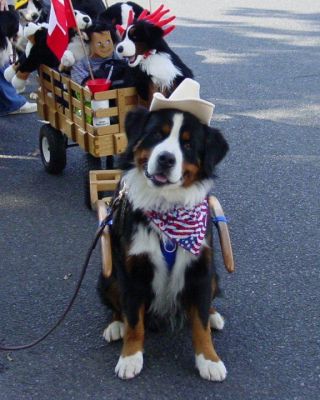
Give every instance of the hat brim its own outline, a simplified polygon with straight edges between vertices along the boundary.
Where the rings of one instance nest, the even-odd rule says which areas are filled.
[[[150,111],[157,111],[163,109],[177,109],[181,111],[190,113],[200,120],[204,124],[209,125],[215,106],[211,103],[207,101],[199,99],[190,98],[189,100],[188,98],[181,100],[174,100],[166,98],[160,93],[155,93],[152,101],[150,107]]]

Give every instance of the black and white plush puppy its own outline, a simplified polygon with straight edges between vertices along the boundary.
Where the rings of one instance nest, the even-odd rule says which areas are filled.
[[[122,379],[132,378],[141,372],[143,365],[144,328],[145,319],[151,315],[157,319],[168,318],[172,323],[179,315],[190,319],[196,366],[203,378],[214,381],[223,381],[226,376],[226,368],[213,347],[211,336],[211,328],[223,329],[223,317],[210,306],[218,285],[214,271],[211,243],[212,228],[207,199],[209,193],[212,189],[215,166],[223,159],[228,149],[227,143],[219,130],[208,126],[214,105],[199,98],[199,83],[186,78],[167,100],[160,92],[155,94],[149,111],[142,109],[130,112],[126,119],[126,131],[129,143],[121,166],[125,171],[121,180],[113,212],[113,222],[110,227],[112,248],[113,271],[110,279],[101,275],[99,285],[103,299],[114,310],[114,321],[104,330],[104,338],[109,342],[123,338],[123,348],[114,372]]]
[[[84,57],[84,50],[88,56],[89,50],[88,38],[84,31],[92,25],[92,20],[90,16],[78,10],[74,10],[75,18],[80,31],[82,31],[84,47],[83,49],[82,45],[81,40],[76,29],[75,28],[69,29],[69,42],[68,46],[61,59],[61,62],[59,67],[59,71],[68,70],[78,61]]]
[[[16,2],[16,8],[20,15],[22,24],[30,22],[38,23],[43,22],[47,22],[50,6],[49,2],[42,0],[31,0],[25,1],[21,0]]]
[[[20,58],[16,63],[11,65],[4,71],[4,75],[7,81],[10,81],[13,86],[20,92],[24,91],[30,73],[39,69],[40,65],[43,64],[53,68],[58,68],[59,64],[59,61],[53,52],[51,51],[46,42],[48,29],[40,24],[36,24],[31,22],[24,26],[24,36],[28,39],[30,46],[27,46],[25,55]]]
[[[127,2],[119,2],[112,5],[107,8],[104,12],[99,15],[99,20],[109,23],[111,22],[114,26],[119,25],[125,25],[129,18],[130,11],[133,12],[136,18],[142,13],[144,9],[141,6],[134,2],[129,1]]]
[[[192,78],[193,76],[192,72],[182,61],[177,54],[173,52],[163,38],[173,30],[174,26],[164,27],[175,19],[174,16],[164,19],[163,18],[170,10],[164,9],[164,5],[160,7],[150,15],[145,9],[136,20],[131,12],[127,24],[127,28],[117,27],[122,33],[122,41],[117,45],[116,50],[119,57],[128,59],[128,64],[133,70],[135,77],[137,91],[142,98],[150,103],[153,93],[161,91],[167,98],[177,86],[187,77]]]
[[[4,11],[0,13],[0,67],[1,67],[8,63],[12,54],[12,46],[11,42],[15,37],[19,29],[19,18],[16,12],[12,11]]]

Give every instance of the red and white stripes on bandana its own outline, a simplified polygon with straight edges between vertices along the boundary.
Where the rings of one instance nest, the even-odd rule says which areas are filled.
[[[202,243],[205,237],[209,210],[207,198],[203,201],[192,208],[175,208],[168,212],[162,213],[155,211],[149,211],[145,213],[157,227],[167,236],[181,247],[195,255],[199,255]]]

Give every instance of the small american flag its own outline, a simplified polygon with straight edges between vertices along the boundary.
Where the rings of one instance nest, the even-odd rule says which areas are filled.
[[[205,236],[209,211],[207,198],[203,201],[192,208],[175,208],[168,212],[162,213],[155,211],[148,211],[146,214],[157,227],[167,236],[181,247],[195,255],[200,253],[201,246]]]

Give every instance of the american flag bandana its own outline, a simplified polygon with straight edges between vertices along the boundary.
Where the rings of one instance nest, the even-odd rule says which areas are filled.
[[[201,246],[205,236],[209,211],[208,202],[206,198],[204,201],[189,209],[183,207],[174,209],[168,212],[162,213],[155,211],[148,211],[146,214],[157,227],[169,238],[183,248],[197,256],[200,252]]]

